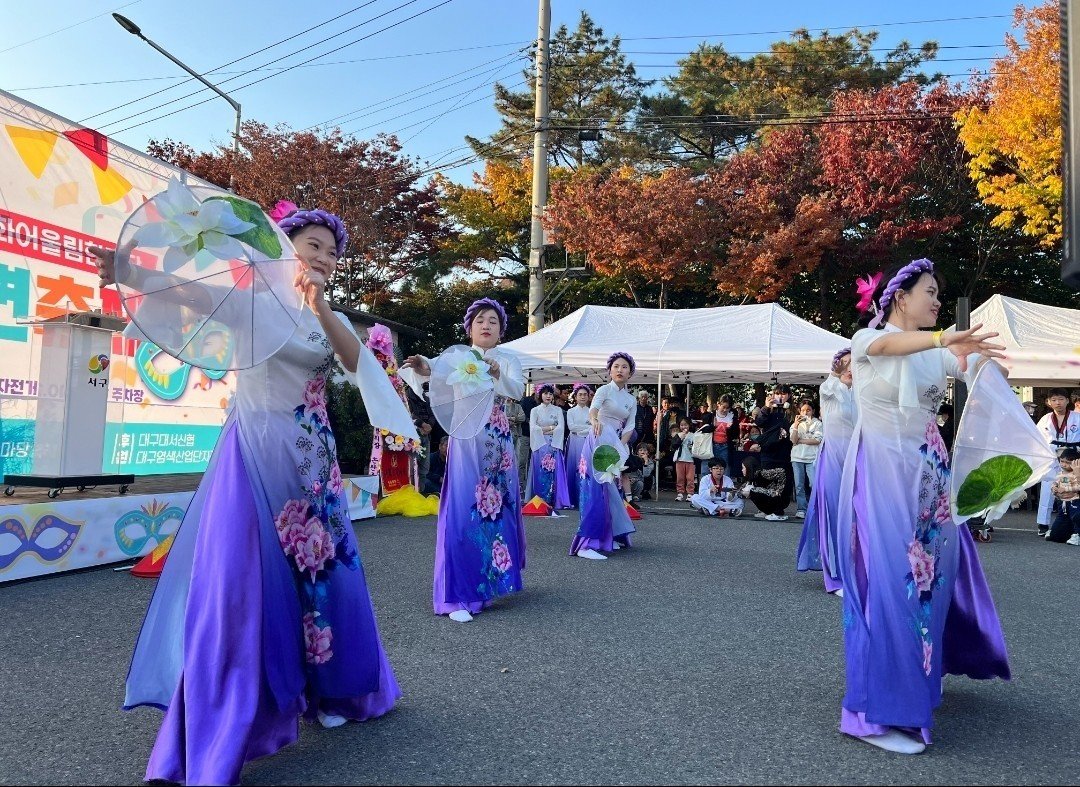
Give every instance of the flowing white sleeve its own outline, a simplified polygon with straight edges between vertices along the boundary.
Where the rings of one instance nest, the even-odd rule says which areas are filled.
[[[610,396],[610,389],[606,384],[598,388],[594,396],[589,410],[596,410],[601,414],[603,410],[602,405]]]
[[[496,395],[519,400],[523,396],[525,389],[524,376],[520,362],[516,356],[508,353],[498,353],[496,357],[500,368],[500,376],[495,382],[495,391]]]
[[[399,377],[411,388],[416,395],[422,398],[424,397],[423,385],[430,380],[430,376],[422,375],[412,368],[399,368]],[[431,360],[424,356],[419,356],[430,368]]]
[[[420,440],[412,418],[383,368],[371,351],[360,339],[352,325],[342,313],[335,313],[349,331],[358,338],[359,348],[355,373],[346,372],[346,376],[360,391],[371,425],[377,429],[386,429],[392,433],[409,439]]]
[[[920,405],[916,377],[907,356],[870,355],[869,350],[877,341],[889,335],[890,331],[866,328],[858,331],[852,338],[852,362],[864,369],[869,366],[877,376],[898,389],[898,405],[901,411],[909,415],[920,410]]]
[[[632,405],[628,414],[627,419],[624,425],[624,431],[633,431],[636,427],[636,420],[638,405],[636,399]],[[636,436],[640,438],[641,434]]]
[[[557,408],[557,422],[554,433],[552,435],[552,445],[561,451],[566,442],[566,414],[561,408]]]

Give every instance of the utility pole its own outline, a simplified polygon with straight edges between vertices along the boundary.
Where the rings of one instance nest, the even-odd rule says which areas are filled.
[[[543,267],[544,245],[543,215],[547,200],[548,182],[548,155],[547,151],[548,123],[549,39],[551,13],[550,0],[539,0],[538,32],[535,71],[535,99],[531,231],[529,265],[529,311],[528,332],[531,333],[545,326],[544,305],[545,288]]]

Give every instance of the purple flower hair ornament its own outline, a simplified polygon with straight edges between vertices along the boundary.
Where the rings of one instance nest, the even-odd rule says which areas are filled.
[[[852,351],[850,347],[848,347],[838,351],[832,358],[831,367],[834,371],[838,369],[838,365],[844,357],[850,355]]]
[[[636,372],[636,364],[632,356],[625,352],[620,351],[612,354],[607,361],[606,367],[609,373],[614,362],[620,359],[624,360],[629,364],[631,376]]]
[[[580,390],[584,390],[589,392],[590,394],[593,393],[593,389],[590,385],[583,382],[578,382],[573,385],[572,393],[575,395]]]
[[[503,306],[496,300],[489,298],[483,298],[473,302],[468,308],[465,314],[463,322],[463,326],[466,336],[470,335],[472,323],[476,316],[482,311],[490,309],[495,311],[498,317],[500,324],[500,338],[505,336],[508,320],[506,312]]]
[[[540,383],[536,388],[536,392],[542,395],[542,394],[546,392],[551,392],[554,396],[555,392],[555,386],[551,383]]]

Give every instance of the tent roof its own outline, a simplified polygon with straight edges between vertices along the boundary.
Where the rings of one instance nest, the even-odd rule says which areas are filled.
[[[669,310],[597,306],[584,306],[568,316],[528,336],[502,345],[517,354],[528,377],[533,380],[605,380],[606,362],[612,352],[620,350],[630,353],[637,363],[635,383],[678,382],[768,382],[778,377],[784,383],[815,384],[826,377],[834,352],[849,345],[849,340],[806,322],[775,303],[695,309]]]
[[[995,294],[971,313],[971,325],[982,323],[985,330],[1000,333],[1000,343],[1006,346],[1004,365],[1010,370],[1010,384],[1037,386],[1068,384],[1072,385],[1080,383],[1080,310],[1044,305]]]

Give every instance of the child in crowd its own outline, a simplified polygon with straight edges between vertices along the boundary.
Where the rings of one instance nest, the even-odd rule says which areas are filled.
[[[693,493],[695,486],[695,462],[692,451],[691,421],[685,417],[679,420],[679,430],[672,438],[671,447],[676,470],[676,501],[688,500]]]
[[[726,464],[723,459],[716,458],[708,462],[709,473],[702,478],[697,494],[690,498],[691,504],[705,515],[725,517],[742,515],[743,501],[739,496],[732,480],[726,474]]]
[[[642,460],[643,465],[642,470],[642,487],[640,492],[635,492],[639,499],[646,500],[652,500],[650,490],[653,484],[654,475],[656,471],[655,451],[655,447],[652,443],[644,442],[639,444],[637,454]]]
[[[1055,498],[1061,502],[1060,510],[1046,535],[1046,540],[1080,546],[1080,450],[1073,448],[1066,448],[1059,457],[1060,473],[1052,483],[1051,491]]]
[[[761,437],[761,429],[755,424],[750,424],[747,428],[746,432],[747,436],[742,445],[742,451],[745,453],[760,453],[761,449],[760,443]]]

